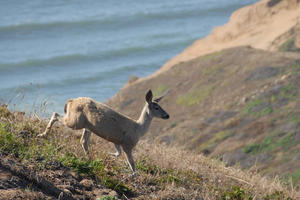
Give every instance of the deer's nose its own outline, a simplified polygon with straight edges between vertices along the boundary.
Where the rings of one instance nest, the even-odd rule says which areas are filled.
[[[168,114],[164,116],[163,115],[163,119],[169,119],[169,115]]]

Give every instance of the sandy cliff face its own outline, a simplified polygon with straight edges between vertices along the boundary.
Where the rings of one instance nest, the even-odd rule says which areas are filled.
[[[220,50],[237,46],[241,46],[248,45],[254,48],[269,50],[277,50],[273,43],[276,39],[287,32],[298,23],[300,23],[300,0],[262,0],[257,3],[240,9],[233,13],[228,23],[222,26],[215,28],[210,35],[203,39],[197,41],[178,55],[169,61],[159,70],[153,75],[155,75],[181,62],[190,60],[194,58]]]

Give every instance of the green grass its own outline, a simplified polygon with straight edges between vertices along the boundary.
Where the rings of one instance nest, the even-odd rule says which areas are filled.
[[[294,146],[300,143],[300,141],[297,141],[294,139],[296,134],[295,132],[287,134],[285,136],[277,140],[275,144],[275,148],[276,148],[280,147],[283,151],[287,151],[288,150],[293,146]]]
[[[221,199],[224,200],[254,200],[256,196],[249,193],[244,189],[239,186],[232,186],[230,190],[226,191],[225,190],[221,196]],[[271,194],[266,194],[263,198],[263,200],[294,200],[286,195],[284,192],[276,190]]]
[[[264,198],[264,200],[293,200],[292,198],[285,196],[287,195],[283,193],[285,192],[280,191],[276,191],[271,194],[267,194]]]
[[[289,66],[290,70],[291,68],[291,73],[294,74],[300,74],[300,62],[298,62],[300,61],[296,62],[292,65]]]
[[[210,85],[206,86],[204,86],[198,89],[198,88],[193,89],[186,94],[177,98],[177,99],[176,103],[181,105],[188,106],[192,106],[197,104],[206,99],[211,94],[215,87]]]
[[[289,122],[296,122],[294,123],[300,122],[300,113],[294,113],[290,114],[290,115],[287,119],[286,121]]]
[[[289,84],[285,86],[281,89],[280,93],[280,97],[285,98],[291,99],[292,98],[295,96],[297,91],[296,92],[296,88],[293,84]]]
[[[67,153],[59,158],[59,160],[63,165],[73,169],[77,172],[82,175],[87,175],[91,176],[97,174],[98,174],[104,171],[104,167],[102,160],[84,160],[80,159],[71,153]]]
[[[273,137],[269,137],[265,138],[261,143],[256,143],[248,145],[243,148],[243,152],[248,153],[254,154],[254,155],[261,152],[267,152],[272,148],[273,142]]]
[[[172,169],[170,168],[161,168],[156,165],[152,164],[151,160],[150,160],[146,157],[142,158],[142,159],[137,161],[136,166],[137,169],[146,174],[152,176],[152,179],[150,184],[154,185],[158,185],[161,187],[163,187],[168,184],[172,184],[177,186],[178,187],[185,187],[188,185],[192,185],[196,186],[199,185],[200,178],[199,177],[196,173],[190,170],[184,170],[186,171]]]
[[[69,143],[77,141],[76,137],[57,137],[56,133],[63,131],[59,128],[54,128],[46,139],[40,138],[36,138],[37,133],[45,128],[40,122],[27,120],[13,121],[7,118],[2,117],[8,113],[0,111],[0,154],[14,156],[21,162],[25,160],[30,160],[32,165],[38,165],[36,170],[42,170],[49,161],[60,162],[63,166],[67,167],[76,172],[82,177],[92,178],[95,183],[103,185],[107,188],[114,190],[121,196],[123,195],[130,198],[135,197],[144,192],[145,187],[151,186],[156,190],[164,192],[168,187],[172,186],[176,192],[183,188],[190,192],[196,191],[201,189],[206,181],[205,174],[188,169],[172,167],[161,167],[147,156],[140,158],[136,158],[136,166],[139,174],[133,179],[127,177],[127,171],[124,176],[124,171],[111,160],[100,156],[103,159],[97,159],[91,160],[79,155],[81,154],[74,147],[70,147]],[[217,191],[219,200],[222,194],[223,199],[231,199],[246,198],[250,190],[245,190],[240,187],[232,188],[230,184],[222,182],[222,187],[211,191]],[[229,131],[222,131],[215,134],[213,138],[208,143],[213,144],[224,140],[233,133]],[[287,145],[291,142],[290,138],[283,137],[278,140],[278,144]],[[100,198],[100,200],[111,199],[117,199],[112,196]],[[215,186],[211,185],[212,189]]]
[[[145,173],[151,175],[155,177],[155,178],[153,181],[154,183],[162,186],[167,183],[176,183],[174,184],[179,185],[181,184],[181,180],[178,173],[176,171],[168,169],[163,169],[158,167],[157,165],[151,164],[151,162],[145,158],[139,160],[136,165],[136,168]]]
[[[271,114],[273,111],[273,109],[269,106],[267,107],[266,107],[256,114],[256,116],[260,117],[263,116]]]
[[[118,198],[114,196],[106,196],[104,197],[96,199],[98,200],[118,200]]]
[[[120,195],[122,196],[123,194],[127,196],[127,197],[131,197],[135,195],[134,194],[133,190],[123,183],[117,179],[109,176],[102,176],[101,179],[101,181],[106,187],[115,191]]]
[[[111,171],[104,170],[107,163],[104,163],[101,159],[91,160],[80,158],[71,153],[65,149],[63,149],[62,141],[57,141],[53,138],[41,139],[36,138],[38,127],[28,121],[24,121],[21,123],[0,122],[0,153],[6,154],[10,154],[22,160],[28,160],[37,164],[38,169],[42,170],[49,161],[56,161],[60,162],[65,166],[75,171],[85,178],[85,176],[94,177],[100,177],[100,182],[108,188],[114,190],[120,195],[124,194],[130,198],[134,195],[133,191],[121,181],[114,177],[114,169]],[[35,162],[38,158],[39,162]]]
[[[253,108],[263,103],[264,101],[261,99],[254,99],[256,100],[252,100],[251,103],[250,101],[244,110],[243,113],[246,114],[250,114]]]
[[[256,99],[252,101],[248,103],[248,104],[245,108],[243,112],[246,115],[250,114],[251,115],[255,117],[260,117],[271,114],[273,111],[272,107],[269,105],[265,107],[258,111],[253,111],[255,107],[259,106],[260,105],[265,102],[263,99]],[[274,97],[270,97],[273,99],[274,101]]]
[[[246,190],[239,186],[232,186],[230,190],[224,191],[220,198],[223,200],[252,200],[256,199],[255,196],[255,195],[248,193]],[[276,190],[271,194],[266,194],[263,198],[263,200],[294,200],[286,195],[284,192]]]
[[[221,67],[220,65],[216,65],[212,66],[206,66],[202,71],[202,75],[205,76],[212,75],[216,75],[216,74]]]
[[[300,181],[300,169],[299,169],[295,171],[294,170],[291,174],[290,172],[287,177],[289,178],[287,179],[292,179],[290,181],[295,185],[299,183]]]
[[[225,131],[221,131],[215,134],[214,137],[213,137],[206,142],[201,144],[200,145],[197,149],[201,151],[207,150],[210,151],[219,143],[226,139],[232,135],[232,132],[228,130],[223,130]]]
[[[155,175],[159,173],[160,171],[159,167],[156,165],[147,163],[146,158],[144,158],[140,160],[136,163],[136,168],[148,174]]]
[[[295,38],[293,37],[291,38],[285,42],[280,46],[278,50],[281,52],[292,51],[300,51],[300,49],[295,47]]]
[[[297,101],[297,96],[299,92],[298,86],[297,88],[294,83],[289,83],[291,84],[286,85],[281,88],[279,93],[275,95],[270,95],[266,94],[263,98],[258,98],[251,101],[246,105],[242,112],[245,115],[250,115],[257,118],[269,115],[273,113],[278,113],[283,111],[283,107],[275,107],[279,104],[280,105],[283,101],[287,102],[283,105],[287,104],[292,101]]]
[[[170,88],[169,87],[169,86],[165,84],[161,84],[157,86],[153,89],[153,96],[156,97],[160,96],[161,95]]]
[[[38,163],[40,168],[44,167],[46,163],[52,160],[57,159],[57,156],[60,155],[61,146],[59,143],[55,144],[46,140],[40,141],[36,140],[35,135],[36,137],[36,131],[37,127],[30,127],[30,123],[26,122],[22,124],[13,124],[4,122],[0,122],[0,152],[6,154],[12,154],[17,158],[29,160],[33,161],[37,159],[42,160]]]
[[[66,153],[66,154],[62,156],[59,160],[63,165],[70,168],[74,170],[82,176],[92,176],[92,177],[96,176],[101,177],[100,182],[108,188],[116,191],[120,195],[124,194],[127,196],[133,196],[133,191],[127,186],[123,183],[121,182],[117,179],[113,177],[114,173],[113,171],[109,172],[105,171],[105,166],[102,160],[99,159],[93,160],[80,159],[73,154],[71,153]]]
[[[8,130],[12,129],[12,127],[10,124],[6,123],[1,123],[0,126],[0,152],[3,153],[11,153],[18,156],[21,154],[23,155],[28,148],[26,148],[26,144],[25,146],[22,139],[23,138],[17,137],[12,133]]]
[[[202,58],[205,59],[211,59],[216,57],[217,56],[224,54],[224,51],[216,51],[218,52],[211,53],[203,56]]]
[[[251,200],[253,199],[252,195],[248,194],[247,193],[244,189],[238,186],[232,186],[232,188],[230,190],[226,191],[225,190],[221,196],[221,199],[224,200]]]
[[[295,137],[296,133],[289,133],[281,137],[274,135],[266,137],[261,143],[256,143],[248,145],[243,148],[243,152],[248,153],[250,153],[254,155],[262,152],[264,153],[268,153],[272,151],[278,150],[282,150],[283,152],[287,152],[290,148],[300,143],[300,141],[298,141],[294,140],[294,135]]]

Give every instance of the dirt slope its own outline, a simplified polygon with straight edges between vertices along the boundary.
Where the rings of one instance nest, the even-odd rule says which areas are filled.
[[[298,159],[300,147],[300,121],[299,117],[300,83],[300,53],[270,52],[246,47],[236,47],[197,58],[186,62],[182,62],[150,79],[129,84],[125,87],[113,98],[108,102],[111,106],[133,118],[137,118],[144,102],[144,94],[150,87],[157,96],[169,89],[169,93],[161,103],[162,107],[169,112],[171,117],[169,121],[155,120],[146,138],[158,140],[166,144],[183,146],[187,149],[222,159],[229,165],[239,164],[242,168],[248,168],[255,165],[265,173],[272,174],[291,175],[297,183],[299,179],[298,172],[300,165]]]
[[[46,167],[41,171],[37,170],[38,163],[26,162],[28,163],[22,163],[14,157],[2,155],[0,161],[0,199],[6,200],[13,199],[58,199],[62,200],[87,199],[99,198],[103,196],[118,196],[117,193],[109,189],[106,189],[103,185],[95,183],[96,181],[90,178],[83,178],[77,173],[64,166],[59,162],[49,162]]]

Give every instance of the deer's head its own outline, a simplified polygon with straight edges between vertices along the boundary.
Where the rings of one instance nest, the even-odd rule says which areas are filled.
[[[145,98],[148,105],[149,113],[154,117],[165,119],[169,119],[169,115],[158,103],[165,95],[165,94],[153,100],[153,95],[151,90],[150,89],[147,93]]]

